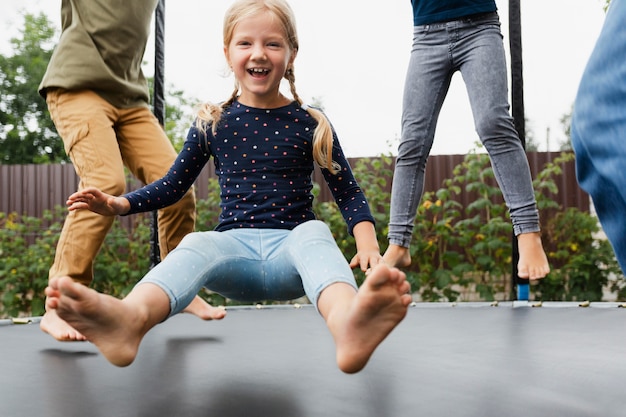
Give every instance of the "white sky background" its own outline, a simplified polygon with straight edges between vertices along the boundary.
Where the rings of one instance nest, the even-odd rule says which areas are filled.
[[[345,152],[349,157],[370,156],[391,152],[395,155],[399,137],[402,93],[412,40],[412,14],[409,0],[368,1],[369,4],[338,0],[290,0],[297,20],[301,48],[295,63],[296,85],[300,96],[308,102],[318,97],[336,130]],[[605,16],[602,0],[522,0],[522,35],[524,92],[527,129],[531,130],[541,150],[556,150],[565,137],[560,121],[563,115],[570,112],[582,72],[600,31]],[[222,50],[222,18],[231,1],[221,0],[170,0],[166,2],[165,53],[165,82],[185,91],[186,97],[212,101],[222,101],[232,92],[233,76],[224,76],[226,66]],[[441,114],[431,154],[464,154],[479,140],[474,130],[470,107],[461,76],[456,73]],[[19,11],[37,12],[41,11],[60,26],[60,0],[2,0],[0,7],[0,53],[10,52],[8,39],[16,36],[23,21]],[[496,0],[498,5],[508,57],[508,0]],[[153,75],[154,40],[151,40],[145,55],[147,76]]]

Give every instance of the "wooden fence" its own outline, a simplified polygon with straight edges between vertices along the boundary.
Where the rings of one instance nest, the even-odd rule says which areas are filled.
[[[45,210],[52,209],[58,205],[63,206],[68,196],[77,189],[78,179],[71,164],[48,164],[44,165],[0,165],[0,212],[40,217]],[[569,162],[562,165],[563,173],[557,181],[559,193],[553,197],[563,208],[576,207],[587,212],[590,206],[589,196],[579,188],[576,180],[574,162]],[[465,155],[434,155],[429,158],[427,169],[425,191],[434,191],[441,188],[444,180],[452,177],[452,171],[463,159]],[[542,170],[546,163],[557,157],[560,153],[542,152],[529,152],[528,158],[533,178]],[[208,164],[196,182],[196,194],[199,199],[207,198],[209,178],[214,177],[213,164]],[[456,197],[463,205],[469,204],[475,197],[465,192]],[[327,187],[322,184],[319,199],[329,201],[332,197]],[[324,182],[320,172],[316,170],[313,181],[323,184]],[[139,184],[130,181],[128,188],[136,188]],[[356,157],[349,160],[353,167],[357,161]],[[391,178],[387,183],[391,185]]]

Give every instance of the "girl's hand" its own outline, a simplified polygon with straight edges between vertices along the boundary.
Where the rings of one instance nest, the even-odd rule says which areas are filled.
[[[357,253],[352,259],[349,266],[352,268],[360,267],[361,270],[365,272],[369,269],[383,262],[376,236],[376,232],[373,224],[368,221],[362,221],[354,226],[353,233],[356,243]]]
[[[350,266],[353,269],[359,267],[364,272],[366,272],[380,263],[384,262],[382,257],[377,247],[369,250],[359,250],[355,256],[351,259]]]
[[[98,189],[93,187],[89,187],[74,193],[68,197],[66,204],[70,211],[86,209],[105,216],[113,216],[127,213],[130,209],[130,205],[127,199],[123,197],[117,197],[104,193]]]

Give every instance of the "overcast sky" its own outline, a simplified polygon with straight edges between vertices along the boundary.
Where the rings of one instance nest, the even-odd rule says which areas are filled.
[[[399,136],[402,92],[412,39],[411,3],[407,0],[373,0],[356,7],[354,1],[330,0],[290,0],[297,19],[301,47],[295,64],[297,92],[307,101],[318,98],[337,131],[346,154],[351,157],[376,155],[396,151]],[[604,19],[603,0],[522,0],[522,28],[525,110],[529,128],[540,145],[540,150],[555,150],[565,137],[559,121],[563,115],[570,112],[579,81]],[[225,74],[221,34],[223,14],[232,1],[228,0],[166,0],[165,74],[167,83],[185,91],[186,95],[200,100],[221,101],[232,92],[233,78]],[[468,99],[461,77],[457,72],[440,117],[432,154],[460,154],[472,149],[478,138],[474,130]],[[59,24],[60,0],[2,0],[2,12],[0,16],[0,52],[9,53],[8,39],[17,35],[22,20],[19,11],[45,12],[53,22]],[[508,55],[508,0],[497,0],[505,42]],[[145,69],[147,75],[152,75],[154,47],[151,40],[145,59],[148,63]]]

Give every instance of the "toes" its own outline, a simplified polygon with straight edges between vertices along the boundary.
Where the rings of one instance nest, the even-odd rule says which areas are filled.
[[[409,306],[412,302],[412,296],[409,294],[403,294],[401,298],[402,305],[405,307]]]

